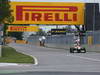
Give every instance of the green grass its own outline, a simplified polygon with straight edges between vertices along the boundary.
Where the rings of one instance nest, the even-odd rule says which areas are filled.
[[[2,57],[0,57],[0,62],[13,63],[33,63],[34,65],[34,59],[30,56],[17,52],[14,48],[6,46],[2,46]]]

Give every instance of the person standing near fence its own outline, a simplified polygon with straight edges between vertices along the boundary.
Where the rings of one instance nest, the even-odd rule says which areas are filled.
[[[42,37],[39,37],[39,43],[41,47],[42,45]]]
[[[47,37],[43,36],[39,38],[40,46],[45,46],[45,42],[46,38]]]
[[[42,36],[42,46],[45,46],[45,42],[46,38],[45,36]]]

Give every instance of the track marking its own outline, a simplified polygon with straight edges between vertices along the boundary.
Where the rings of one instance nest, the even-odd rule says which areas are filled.
[[[32,56],[34,59],[35,60],[35,64],[33,65],[38,65],[38,61],[36,57],[34,56]]]
[[[66,56],[76,57],[88,60],[93,61],[95,61],[100,62],[100,60],[98,59],[91,58],[79,56],[73,55],[68,55]]]

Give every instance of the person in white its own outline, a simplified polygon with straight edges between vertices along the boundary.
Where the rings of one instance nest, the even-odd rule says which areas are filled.
[[[46,38],[45,36],[42,36],[42,46],[45,46],[45,42]]]
[[[43,36],[39,38],[40,46],[45,46],[45,42],[46,38],[47,37]]]
[[[42,38],[40,36],[39,41],[41,47],[42,45]]]

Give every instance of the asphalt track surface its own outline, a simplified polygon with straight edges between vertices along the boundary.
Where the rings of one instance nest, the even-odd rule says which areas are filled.
[[[19,73],[7,74],[0,74],[1,75],[100,75],[100,73],[94,73],[84,72],[86,73],[82,72],[27,72],[25,73]]]
[[[21,71],[26,72],[28,73],[23,74],[25,73],[20,74],[22,73],[14,74],[15,75],[57,75],[55,74],[60,75],[67,75],[65,74],[70,75],[100,75],[100,53],[93,52],[81,53],[69,53],[68,49],[64,50],[65,49],[58,49],[48,48],[36,46],[30,45],[14,44],[15,43],[9,45],[17,50],[17,51],[25,54],[30,55],[34,57],[34,56],[36,57],[38,61],[38,65],[28,64],[24,65],[26,64],[21,64],[21,65],[14,67],[16,66],[12,66],[4,67],[0,68],[1,71],[5,71],[4,70],[8,71],[9,68],[9,71],[14,73],[15,71],[18,72],[16,71],[23,72]],[[9,75],[8,73],[7,75]]]

